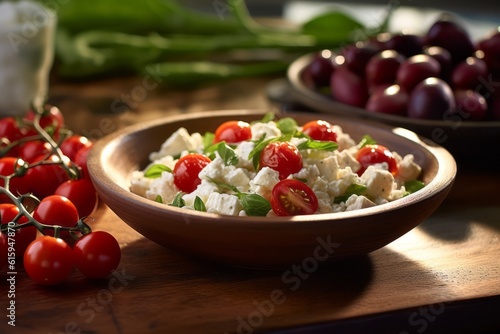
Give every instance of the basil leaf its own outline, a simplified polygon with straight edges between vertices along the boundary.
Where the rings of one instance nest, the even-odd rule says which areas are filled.
[[[290,117],[286,117],[281,119],[276,122],[277,126],[281,131],[284,134],[293,134],[298,131],[297,130],[298,125],[296,121],[292,118]]]
[[[211,147],[212,146],[214,141],[215,135],[215,134],[210,132],[206,132],[203,136],[202,141],[203,139],[203,144],[205,152],[209,147]]]
[[[144,172],[144,176],[147,178],[159,178],[163,172],[167,172],[172,173],[172,171],[168,166],[161,164],[155,164],[151,166]]]
[[[375,145],[378,143],[369,135],[365,135],[360,142],[359,141],[358,147],[361,148],[367,145]]]
[[[413,180],[409,181],[406,181],[404,185],[406,190],[409,194],[413,193],[425,187],[425,185],[422,181],[418,180]]]
[[[236,193],[237,194],[241,193],[240,192],[236,187],[226,183],[222,182],[220,182],[211,178],[208,178],[210,182],[216,184],[219,189],[223,189],[232,191]]]
[[[272,112],[268,112],[270,113],[266,113],[260,122],[265,123],[267,123],[274,120],[275,118],[275,114]]]
[[[159,203],[163,204],[163,201],[162,196],[158,195],[157,195],[154,201]]]
[[[300,144],[296,147],[300,150],[309,149],[313,149],[329,151],[333,151],[337,149],[338,149],[338,145],[336,142],[330,141],[321,141],[308,139]]]
[[[204,203],[200,197],[196,196],[195,198],[194,205],[194,209],[197,211],[206,212],[206,207]]]
[[[365,192],[367,188],[365,185],[357,184],[351,184],[346,190],[345,194],[341,196],[336,197],[335,196],[334,203],[339,204],[339,203],[347,201],[347,200],[350,196],[354,194],[357,195],[361,195]]]
[[[226,142],[221,142],[217,147],[217,151],[223,160],[226,166],[235,165],[237,164],[239,160],[237,155],[234,150],[225,143]]]
[[[185,206],[185,202],[182,198],[182,196],[186,193],[182,192],[178,192],[174,198],[171,204],[169,205],[181,208]]]
[[[244,211],[250,216],[266,216],[269,211],[271,210],[271,206],[268,200],[258,194],[240,193],[238,197],[239,197],[243,207]]]

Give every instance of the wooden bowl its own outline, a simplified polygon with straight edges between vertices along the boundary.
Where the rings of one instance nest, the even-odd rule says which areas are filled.
[[[421,178],[427,184],[423,189],[396,201],[374,207],[348,212],[277,218],[224,216],[176,208],[141,197],[129,191],[131,172],[146,167],[149,153],[156,150],[169,135],[180,127],[185,127],[191,132],[215,131],[216,127],[224,121],[237,119],[247,121],[260,120],[266,111],[237,111],[208,112],[175,116],[135,125],[116,131],[96,143],[89,157],[88,166],[91,177],[102,200],[126,223],[146,237],[164,246],[227,265],[254,268],[284,268],[296,264],[310,269],[324,263],[368,253],[383,247],[412,229],[432,214],[445,198],[452,186],[456,173],[456,162],[447,150],[430,142],[422,141],[415,133],[399,128],[392,128],[367,121],[350,119],[337,116],[306,113],[286,113],[301,124],[319,117],[332,123],[338,124],[357,141],[369,133],[378,143],[402,154],[414,153],[415,161],[423,167]]]

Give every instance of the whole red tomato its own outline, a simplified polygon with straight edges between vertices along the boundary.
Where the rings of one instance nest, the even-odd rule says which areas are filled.
[[[73,257],[76,268],[85,276],[91,278],[104,278],[108,276],[118,267],[121,257],[121,252],[120,247],[116,239],[110,234],[104,231],[96,231],[82,236],[75,244],[73,248]]]
[[[36,238],[37,233],[37,229],[33,226],[26,226],[28,227],[17,228],[15,231],[15,235],[13,239],[15,243],[14,246],[16,258],[22,256],[29,244]],[[0,206],[0,224],[5,225],[13,221],[18,215],[20,211],[16,205],[8,203],[2,203]],[[29,222],[25,216],[21,216],[16,223],[23,224]]]
[[[302,132],[310,137],[315,140],[322,141],[337,141],[337,135],[335,131],[330,123],[322,120],[314,120],[304,124],[302,128]]]
[[[75,206],[70,200],[63,196],[57,195],[51,195],[43,198],[33,212],[33,218],[41,223],[54,226],[71,227],[75,226],[79,219],[77,208]],[[47,229],[44,233],[45,235],[54,236],[54,231],[51,229]],[[65,238],[70,234],[66,231],[61,231],[60,236],[61,238]]]
[[[356,159],[360,162],[361,166],[360,170],[356,171],[358,175],[362,175],[367,168],[371,165],[382,163],[388,163],[388,170],[394,175],[396,175],[398,171],[397,163],[391,151],[386,147],[382,145],[367,145],[358,150],[356,155]]]
[[[212,161],[207,157],[200,154],[196,154],[192,153],[180,158],[176,163],[173,170],[174,179],[174,183],[182,192],[190,193],[195,190],[201,181],[198,175],[204,167],[208,165]]]
[[[61,143],[60,148],[63,154],[67,156],[71,161],[75,161],[75,158],[78,151],[84,147],[91,147],[93,144],[87,137],[79,135],[72,135],[67,138]]]
[[[28,193],[30,189],[29,181],[26,175],[20,176],[15,176],[10,179],[9,190],[16,196]],[[19,171],[22,166],[22,161],[14,157],[2,157],[0,160],[0,175],[5,176],[13,175],[17,169]],[[0,194],[0,202],[11,202],[9,198],[4,194]],[[5,182],[3,178],[0,178],[0,186],[3,187],[5,186]]]
[[[71,247],[62,239],[49,236],[41,236],[33,241],[25,251],[23,261],[25,270],[29,277],[36,283],[44,285],[53,285],[61,283],[66,280],[73,269],[73,255]]]
[[[224,141],[227,143],[238,143],[252,138],[251,126],[247,123],[242,121],[228,121],[223,123],[216,129],[215,134],[214,142],[220,142]]]
[[[96,191],[91,181],[85,178],[75,180],[69,180],[64,182],[58,186],[58,187],[53,194],[63,196],[68,199],[74,204],[77,209],[79,217],[85,217],[91,215],[97,207],[98,203],[98,196]]]
[[[268,167],[279,172],[280,179],[286,179],[291,174],[299,172],[303,165],[303,161],[299,151],[293,144],[286,142],[271,142],[261,151],[259,168]]]
[[[53,194],[59,185],[69,179],[67,172],[61,165],[61,162],[56,155],[52,155],[46,159],[45,155],[35,158],[35,162],[44,160],[44,164],[34,167],[29,169],[27,175],[30,185],[31,191],[40,199]],[[69,164],[69,159],[67,159],[62,163]]]

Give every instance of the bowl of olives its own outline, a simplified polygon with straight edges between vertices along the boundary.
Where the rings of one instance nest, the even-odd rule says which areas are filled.
[[[365,118],[409,129],[449,149],[458,160],[471,160],[471,154],[477,156],[494,148],[500,140],[500,30],[495,30],[474,42],[464,26],[451,15],[447,14],[439,18],[421,35],[406,33],[382,33],[369,39],[344,46],[336,50],[324,50],[302,56],[292,63],[288,70],[288,80],[291,86],[293,99],[314,111]]]

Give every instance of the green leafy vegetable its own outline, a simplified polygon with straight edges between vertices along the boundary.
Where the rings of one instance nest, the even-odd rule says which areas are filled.
[[[159,84],[191,85],[220,80],[285,72],[291,61],[301,54],[323,49],[333,49],[355,41],[361,36],[368,37],[387,27],[387,19],[375,30],[369,29],[349,15],[338,11],[323,14],[301,25],[278,27],[260,24],[250,16],[243,0],[217,0],[212,3],[212,12],[205,13],[191,8],[181,1],[169,0],[106,0],[66,1],[58,4],[52,0],[38,0],[48,7],[57,10],[58,26],[55,45],[57,74],[64,77],[81,78],[116,73],[127,73],[149,75]],[[259,60],[254,54],[264,51],[275,56]],[[247,58],[241,58],[242,50]]]
[[[228,190],[235,193],[235,194],[240,200],[244,210],[249,216],[266,216],[269,211],[271,210],[271,206],[268,200],[261,196],[257,194],[251,193],[245,193],[240,191],[235,187],[229,184],[212,179],[209,180],[218,186],[221,190]]]
[[[335,197],[334,202],[335,203],[339,204],[339,203],[347,201],[348,198],[353,195],[361,195],[365,192],[367,188],[365,185],[357,184],[351,184],[347,189],[344,195]]]
[[[148,178],[159,178],[163,172],[167,172],[172,173],[172,171],[168,166],[161,164],[154,164],[151,166],[144,172],[144,176]]]
[[[174,198],[171,204],[170,205],[172,206],[181,208],[185,206],[185,201],[181,198],[186,194],[183,192],[178,192]]]
[[[232,148],[224,142],[219,142],[205,149],[206,156],[207,154],[211,160],[215,159],[215,152],[217,152],[223,161],[226,166],[235,165],[238,163],[239,159],[236,153],[233,148]]]
[[[196,211],[207,212],[206,207],[203,201],[200,197],[196,196],[195,199],[194,204],[194,208]]]
[[[286,117],[279,119],[276,123],[277,126],[283,134],[287,134],[294,135],[297,131],[298,124],[297,123],[293,118],[289,117]]]
[[[329,151],[333,151],[337,149],[338,149],[338,145],[336,142],[326,141],[321,141],[309,139],[305,141],[304,141],[299,144],[297,148],[300,150],[308,149],[312,149]]]
[[[155,197],[155,202],[163,204],[163,201],[162,196],[158,195]]]
[[[358,143],[358,147],[361,148],[367,145],[375,145],[378,143],[369,135],[364,135],[360,142]]]
[[[425,187],[425,183],[419,180],[411,180],[406,182],[405,182],[404,186],[405,186],[406,191],[410,194],[415,192]]]

